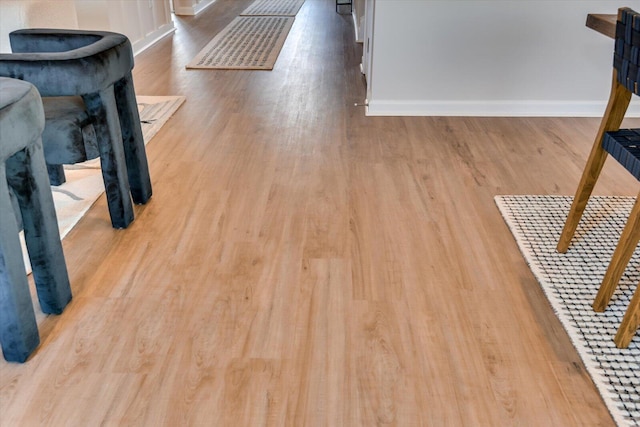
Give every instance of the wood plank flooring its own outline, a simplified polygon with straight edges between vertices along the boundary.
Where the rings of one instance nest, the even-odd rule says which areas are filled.
[[[137,93],[147,95],[184,95],[188,100],[147,147],[155,194],[148,206],[136,206],[136,221],[126,230],[111,230],[103,196],[63,242],[75,299],[61,316],[38,316],[43,344],[26,365],[0,363],[0,426],[91,426],[95,425],[176,426],[442,426],[563,426],[614,425],[598,393],[492,201],[496,194],[573,194],[599,123],[597,119],[549,118],[513,118],[367,117],[354,103],[363,101],[365,86],[359,71],[361,47],[355,43],[351,17],[336,14],[332,0],[305,1],[273,72],[185,70],[184,65],[226,24],[248,6],[250,0],[219,0],[199,16],[176,18],[178,32],[138,56],[134,76]],[[597,194],[637,194],[637,182],[610,160],[596,189]]]

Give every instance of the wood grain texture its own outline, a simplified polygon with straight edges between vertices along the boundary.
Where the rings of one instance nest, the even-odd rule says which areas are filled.
[[[640,324],[640,283],[635,291],[623,318],[614,340],[618,348],[626,348],[632,340]]]
[[[307,0],[297,16],[274,72],[184,70],[184,65],[221,29],[251,3],[247,0],[220,0],[196,17],[175,17],[178,32],[138,56],[133,78],[139,95],[186,95],[187,101],[155,137],[148,150],[154,195],[147,205],[135,207],[136,219],[127,230],[112,230],[103,196],[63,241],[74,297],[62,316],[37,316],[43,343],[26,365],[0,363],[0,424],[10,426],[52,425],[221,426],[521,425],[606,426],[614,424],[574,349],[518,249],[492,198],[498,194],[573,194],[600,120],[580,118],[367,117],[353,103],[362,101],[366,89],[359,68],[361,46],[353,42],[352,17],[336,14],[333,0]],[[637,182],[615,162],[607,163],[594,192],[601,194],[637,194]]]
[[[586,26],[598,32],[611,38],[615,38],[615,31],[617,18],[617,14],[587,14]]]

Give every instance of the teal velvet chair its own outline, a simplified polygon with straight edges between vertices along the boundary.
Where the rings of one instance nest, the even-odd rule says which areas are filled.
[[[40,96],[34,85],[16,79],[0,78],[0,340],[4,357],[7,361],[24,362],[39,344],[39,336],[19,240],[19,229],[23,228],[40,306],[43,312],[51,314],[60,314],[71,299],[71,291],[44,158],[41,137],[44,126],[44,114]]]
[[[45,117],[45,128],[42,136],[46,161],[51,183],[59,186],[65,179],[62,164],[72,164],[100,157],[103,177],[112,225],[116,228],[126,228],[134,219],[132,203],[144,204],[151,198],[152,191],[144,143],[131,73],[134,63],[131,45],[126,36],[110,32],[50,29],[24,29],[10,33],[12,54],[0,54],[0,76],[16,78],[30,82],[36,86],[43,98]]]

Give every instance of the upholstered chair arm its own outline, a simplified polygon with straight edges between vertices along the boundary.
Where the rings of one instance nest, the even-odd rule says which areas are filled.
[[[104,32],[86,34],[79,30],[29,29],[15,31],[10,34],[12,48],[19,52],[8,54],[0,54],[0,76],[16,78],[27,81],[36,86],[42,96],[68,96],[95,93],[113,84],[131,71],[134,62],[130,41],[124,36],[116,33]]]
[[[86,47],[102,39],[104,33],[95,32],[88,34],[82,31],[76,30],[44,29],[24,29],[11,32],[9,35],[12,53],[41,53],[66,52]]]

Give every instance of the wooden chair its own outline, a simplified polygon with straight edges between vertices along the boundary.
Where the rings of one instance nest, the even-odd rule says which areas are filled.
[[[609,153],[640,181],[640,148],[640,130],[632,130],[618,131],[628,107],[632,94],[640,95],[640,14],[629,8],[621,8],[618,12],[618,19],[616,29],[613,78],[610,96],[606,110],[585,168],[557,246],[558,253],[566,253],[608,154]],[[640,239],[640,193],[639,193],[616,248],[593,305],[594,310],[600,312],[604,311]],[[637,288],[614,340],[618,347],[623,348],[628,346],[638,326],[640,318],[640,292]]]

